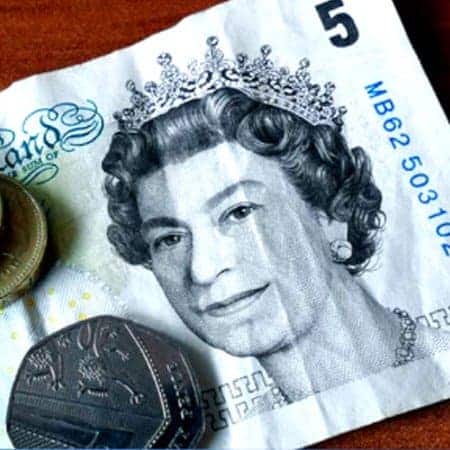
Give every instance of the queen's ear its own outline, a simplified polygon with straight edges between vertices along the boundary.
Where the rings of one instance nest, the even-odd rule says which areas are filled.
[[[319,213],[317,217],[326,239],[329,245],[329,251],[333,261],[340,264],[344,263],[352,257],[353,249],[351,242],[348,241],[348,225],[346,222],[342,222],[331,220],[324,214]]]
[[[331,243],[338,240],[341,241],[346,241],[348,234],[348,224],[345,222],[341,222],[334,220],[329,219],[324,213],[320,212],[317,214],[317,218],[322,229],[328,242]]]

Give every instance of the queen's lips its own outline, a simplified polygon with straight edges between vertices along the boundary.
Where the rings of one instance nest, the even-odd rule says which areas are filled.
[[[261,287],[245,291],[227,298],[225,300],[212,303],[205,308],[203,312],[212,316],[219,317],[235,313],[241,311],[249,306],[260,297],[263,292],[269,287],[270,283],[268,283]]]

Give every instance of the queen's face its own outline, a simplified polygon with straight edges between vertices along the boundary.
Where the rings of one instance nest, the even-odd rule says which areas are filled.
[[[143,222],[142,233],[150,248],[154,273],[172,306],[188,327],[209,344],[233,354],[242,356],[267,354],[287,346],[311,331],[330,292],[328,272],[331,264],[327,250],[327,243],[315,215],[286,178],[276,161],[255,154],[234,143],[223,143],[214,148],[199,153],[182,162],[174,163],[140,179],[137,188],[137,203]]]

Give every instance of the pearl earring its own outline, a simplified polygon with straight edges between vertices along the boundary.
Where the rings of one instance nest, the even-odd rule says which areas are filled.
[[[149,259],[147,261],[142,264],[142,266],[151,271],[152,271],[152,261],[153,260]]]
[[[338,263],[342,263],[350,259],[353,253],[353,249],[352,245],[349,241],[340,239],[335,239],[330,244],[330,251],[334,262]]]

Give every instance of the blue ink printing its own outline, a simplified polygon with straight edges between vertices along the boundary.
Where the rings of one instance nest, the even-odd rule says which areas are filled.
[[[41,184],[49,182],[58,174],[59,168],[57,161],[61,152],[69,153],[93,143],[102,133],[104,126],[104,120],[93,101],[87,100],[87,106],[80,106],[71,102],[59,103],[49,108],[40,108],[27,115],[22,124],[22,140],[18,139],[14,131],[6,128],[0,128],[0,173],[17,178],[25,184]]]
[[[443,242],[443,239],[450,238],[450,213],[445,209],[441,205],[442,198],[438,191],[433,188],[431,178],[426,167],[425,158],[416,152],[406,153],[410,151],[410,145],[413,139],[409,134],[399,131],[403,129],[403,121],[398,117],[396,117],[396,107],[394,102],[388,95],[388,91],[383,87],[384,81],[379,81],[365,87],[367,93],[370,99],[375,99],[373,106],[378,116],[383,118],[383,128],[388,134],[388,138],[392,149],[402,154],[401,169],[406,173],[409,178],[409,185],[414,190],[417,195],[417,199],[421,206],[424,214],[431,226],[434,227],[434,234],[437,239],[444,254],[450,258],[450,241]]]

